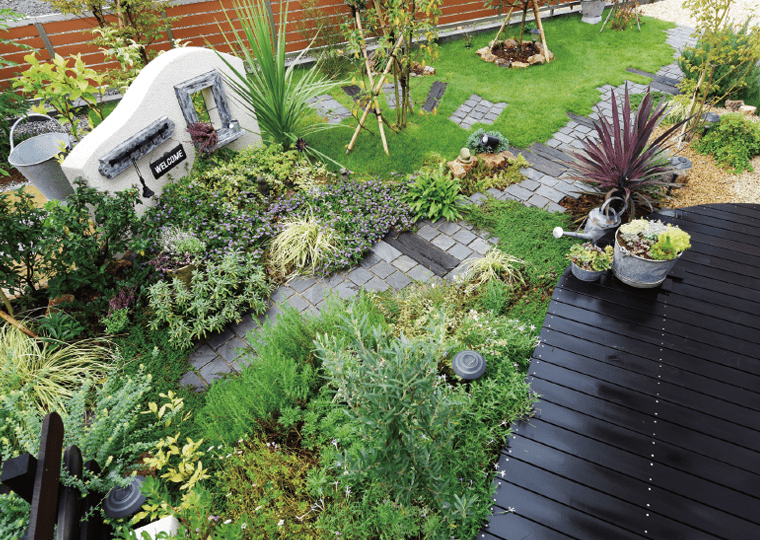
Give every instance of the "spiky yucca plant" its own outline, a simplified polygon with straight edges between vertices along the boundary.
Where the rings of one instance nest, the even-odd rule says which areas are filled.
[[[289,1],[281,5],[279,24],[275,26],[262,0],[233,0],[235,25],[225,7],[224,12],[230,30],[225,29],[217,22],[229,48],[240,52],[246,69],[241,72],[231,65],[224,56],[219,56],[233,73],[228,81],[241,104],[256,118],[264,139],[288,149],[295,146],[298,141],[323,130],[334,128],[339,125],[320,122],[308,122],[308,116],[314,114],[308,103],[319,95],[327,93],[342,82],[330,80],[320,75],[318,64],[306,69],[300,77],[294,77],[294,67],[311,46],[304,49],[290,65],[286,66],[286,30]],[[302,143],[299,149],[323,161],[330,161],[339,166],[337,162],[310,146]]]
[[[650,144],[649,140],[654,130],[663,120],[666,109],[664,97],[655,107],[649,91],[645,96],[632,120],[628,89],[626,85],[622,117],[622,125],[615,95],[612,91],[612,126],[604,116],[594,124],[599,140],[588,138],[584,141],[584,152],[573,152],[572,156],[577,160],[570,165],[575,179],[595,185],[609,198],[615,196],[623,198],[628,206],[633,220],[636,202],[647,205],[653,211],[653,199],[647,188],[669,184],[658,179],[670,168],[665,153],[666,147],[662,146],[685,121],[677,122]]]

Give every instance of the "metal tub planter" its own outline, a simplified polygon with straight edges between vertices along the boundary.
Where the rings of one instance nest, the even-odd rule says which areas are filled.
[[[571,263],[571,272],[578,280],[590,282],[597,281],[607,270],[601,270],[597,271],[591,270],[586,270],[578,266],[574,263]]]
[[[649,221],[640,219],[621,226],[615,237],[612,266],[613,274],[624,283],[635,288],[655,288],[662,284],[684,251],[690,247],[689,234],[674,226],[666,225],[659,221]]]

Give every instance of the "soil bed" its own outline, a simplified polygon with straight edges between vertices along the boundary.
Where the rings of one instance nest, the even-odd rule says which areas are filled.
[[[499,58],[505,59],[510,62],[522,62],[527,63],[529,57],[537,54],[532,43],[533,42],[513,47],[507,47],[506,45],[502,44],[495,46],[491,49],[492,53]]]

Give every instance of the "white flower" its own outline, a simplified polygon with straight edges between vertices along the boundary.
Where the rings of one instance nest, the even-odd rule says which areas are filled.
[[[232,521],[232,519],[228,519],[223,522],[225,524],[230,524]]]
[[[242,525],[241,523],[241,529],[243,529],[247,528],[247,523],[243,523]]]
[[[278,527],[282,527],[284,524],[284,519],[282,519],[277,523]]]
[[[210,452],[213,448],[214,450],[214,446],[213,445],[211,446],[207,449],[207,452]]]

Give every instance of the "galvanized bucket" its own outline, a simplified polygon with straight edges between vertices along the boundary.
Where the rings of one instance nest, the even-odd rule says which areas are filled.
[[[590,270],[586,270],[578,266],[573,262],[571,260],[571,271],[574,276],[578,279],[583,281],[592,282],[598,280],[607,270],[596,271]]]
[[[619,244],[616,234],[613,256],[612,269],[615,276],[624,283],[630,286],[638,288],[655,288],[663,282],[680,257],[670,260],[656,260],[646,259],[631,253]]]
[[[10,154],[8,158],[9,163],[18,170],[49,200],[65,200],[68,195],[74,193],[71,184],[64,174],[60,165],[54,157],[62,151],[58,143],[64,143],[69,150],[71,146],[70,136],[65,133],[48,133],[35,136],[14,147],[14,132],[17,126],[22,120],[21,118],[14,123],[10,133]],[[29,114],[28,117],[38,117],[53,120],[48,116],[40,114]]]

